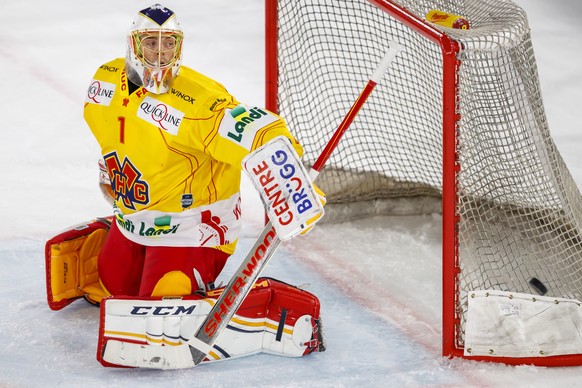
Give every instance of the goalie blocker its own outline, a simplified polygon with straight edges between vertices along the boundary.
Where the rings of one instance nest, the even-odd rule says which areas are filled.
[[[310,231],[314,225],[324,215],[325,196],[312,182],[312,180],[296,152],[287,138],[280,136],[263,145],[247,156],[243,161],[243,167],[259,193],[265,209],[270,220],[277,233],[278,238],[283,241]]]

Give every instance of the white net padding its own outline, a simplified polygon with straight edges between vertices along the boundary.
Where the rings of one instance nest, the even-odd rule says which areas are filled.
[[[471,30],[455,30],[438,27],[459,43],[457,159],[460,166],[455,189],[457,193],[459,274],[457,308],[461,322],[456,340],[461,348],[468,291],[478,289],[536,293],[528,281],[535,276],[547,287],[547,296],[582,299],[581,196],[551,138],[543,107],[534,54],[525,12],[514,3],[504,0],[395,0],[397,4],[422,19],[430,9],[437,9],[466,17],[471,24]],[[278,109],[305,148],[307,163],[313,163],[373,72],[393,39],[406,48],[396,59],[354,121],[318,178],[318,183],[328,196],[331,218],[351,217],[379,212],[396,214],[439,211],[443,179],[443,58],[439,46],[365,0],[279,0],[278,21]]]

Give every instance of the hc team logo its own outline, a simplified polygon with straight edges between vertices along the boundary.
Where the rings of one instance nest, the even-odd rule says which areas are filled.
[[[115,151],[104,156],[104,160],[111,182],[111,186],[117,200],[121,199],[125,207],[135,210],[135,204],[144,205],[149,204],[149,187],[146,181],[140,180],[142,174],[131,162],[127,156],[121,164]]]

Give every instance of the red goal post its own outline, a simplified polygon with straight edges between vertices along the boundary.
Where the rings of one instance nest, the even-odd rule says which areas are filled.
[[[582,364],[582,345],[554,344],[547,349],[542,345],[552,334],[527,327],[522,335],[543,338],[520,343],[517,338],[500,336],[497,342],[486,333],[503,325],[521,325],[520,316],[552,304],[559,307],[545,322],[554,322],[565,339],[578,329],[559,320],[566,314],[582,315],[577,302],[582,298],[582,257],[582,199],[548,132],[526,13],[509,0],[420,1],[402,0],[296,1],[266,0],[266,108],[282,114],[305,146],[307,163],[313,163],[311,151],[319,148],[318,130],[336,127],[334,111],[342,112],[391,39],[399,42],[405,49],[384,87],[355,121],[348,140],[318,179],[328,198],[333,212],[334,203],[357,212],[370,208],[380,213],[401,212],[402,197],[421,203],[410,212],[434,211],[427,204],[437,197],[442,207],[442,333],[443,355],[506,363],[557,366]],[[424,17],[432,8],[466,17],[472,26],[469,31],[448,29],[427,22]],[[325,104],[328,109],[320,116],[312,112]],[[482,318],[492,311],[498,312],[490,321]]]

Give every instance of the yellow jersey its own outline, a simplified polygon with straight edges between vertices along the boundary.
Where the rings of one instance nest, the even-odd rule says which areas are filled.
[[[215,247],[230,254],[234,252],[241,225],[240,187],[241,163],[244,157],[273,138],[282,135],[290,139],[300,156],[303,150],[290,133],[282,118],[262,108],[241,104],[219,83],[183,65],[168,92],[160,95],[152,94],[141,86],[130,95],[124,58],[118,58],[101,66],[95,74],[88,89],[84,110],[84,118],[100,146],[115,198],[114,209],[118,226],[127,238],[142,245]]]

